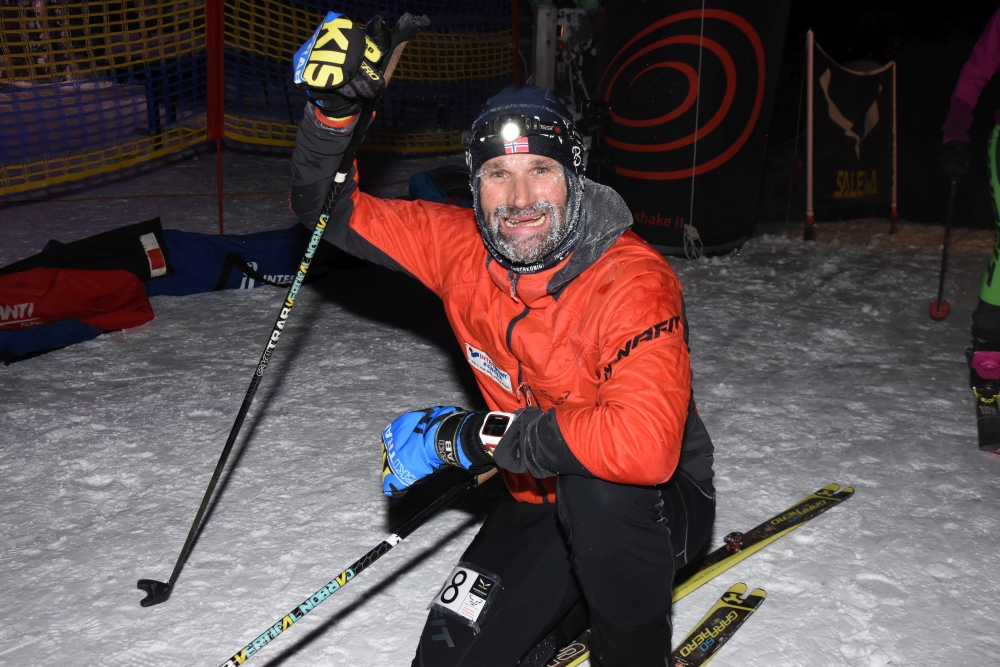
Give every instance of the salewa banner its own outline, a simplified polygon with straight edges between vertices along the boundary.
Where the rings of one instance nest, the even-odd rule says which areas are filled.
[[[891,62],[871,71],[853,71],[836,63],[818,45],[814,45],[812,78],[813,138],[813,193],[816,219],[837,217],[839,212],[856,211],[860,205],[871,205],[873,215],[878,204],[892,204],[895,173],[894,73],[895,63]]]
[[[721,252],[740,245],[752,232],[775,87],[790,0],[763,0],[759,2],[645,0],[606,4],[598,52],[596,100],[610,104],[610,126],[604,140],[605,157],[616,177],[606,180],[619,189],[632,211],[635,231],[664,252],[683,252],[686,241],[697,235],[706,252]]]

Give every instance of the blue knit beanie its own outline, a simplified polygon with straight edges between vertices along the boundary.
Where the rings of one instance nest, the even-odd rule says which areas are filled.
[[[494,157],[515,153],[527,153],[541,155],[557,160],[576,175],[583,175],[583,142],[575,127],[574,118],[550,89],[527,85],[519,87],[509,86],[488,100],[478,118],[473,122],[472,131],[466,135],[467,153],[470,169],[474,173],[478,171],[483,163]],[[499,136],[476,137],[487,123],[507,114],[515,114],[533,118],[554,128],[549,134],[532,134],[509,143]]]

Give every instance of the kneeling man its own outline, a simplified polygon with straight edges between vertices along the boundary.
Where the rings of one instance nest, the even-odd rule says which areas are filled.
[[[583,146],[570,114],[549,90],[528,86],[506,88],[489,101],[465,138],[475,204],[473,210],[426,202],[377,199],[358,191],[354,169],[329,223],[327,238],[345,251],[412,276],[439,295],[491,413],[441,405],[402,415],[384,430],[384,491],[392,496],[446,464],[481,472],[499,466],[508,494],[492,511],[431,608],[413,664],[426,667],[516,665],[530,654],[531,664],[547,658],[539,642],[575,614],[591,627],[592,664],[604,667],[662,667],[670,654],[673,574],[707,543],[714,518],[713,445],[694,407],[681,285],[666,260],[628,229],[632,220],[628,207],[615,191],[583,177]],[[312,89],[293,155],[292,207],[306,226],[314,223],[356,123],[360,100],[372,86],[352,84],[354,72],[346,72],[341,85]],[[347,55],[346,62],[365,62],[361,53]],[[478,600],[465,595],[470,586],[477,588]],[[363,35],[350,42],[364,48]]]

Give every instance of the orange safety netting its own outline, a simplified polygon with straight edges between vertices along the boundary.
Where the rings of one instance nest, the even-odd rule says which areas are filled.
[[[32,0],[0,0],[0,195],[20,192],[118,169],[205,141],[207,105],[206,0]],[[435,0],[418,6],[432,18],[432,26],[408,45],[366,140],[365,149],[405,153],[453,151],[461,148],[461,131],[469,126],[485,99],[510,82],[512,67],[510,4],[457,0]],[[377,13],[394,22],[403,11],[416,12],[409,2],[333,2],[273,0],[224,0],[224,121],[228,140],[290,147],[307,97],[291,84],[291,56],[331,8],[361,21]]]

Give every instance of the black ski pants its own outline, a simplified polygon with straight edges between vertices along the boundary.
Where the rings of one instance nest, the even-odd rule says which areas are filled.
[[[514,667],[552,631],[582,599],[588,608],[591,631],[591,664],[602,667],[663,667],[671,649],[671,601],[675,571],[695,556],[709,539],[715,512],[714,494],[678,472],[665,484],[654,487],[629,486],[581,476],[563,475],[558,480],[556,505],[519,503],[508,495],[492,511],[461,560],[500,577],[500,590],[479,621],[479,632],[433,606],[426,622],[413,667]]]

